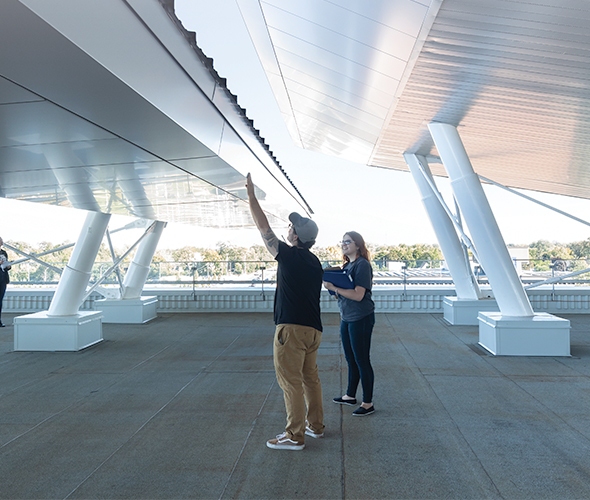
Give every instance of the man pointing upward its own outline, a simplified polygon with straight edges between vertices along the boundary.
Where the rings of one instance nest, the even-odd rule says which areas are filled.
[[[317,257],[308,250],[314,245],[319,231],[315,222],[294,212],[289,215],[290,224],[287,239],[289,245],[279,240],[271,228],[255,194],[251,177],[248,173],[246,185],[252,217],[262,236],[265,246],[278,263],[277,282],[274,304],[274,319],[276,327],[274,336],[273,355],[277,380],[284,394],[287,417],[285,432],[267,442],[267,447],[275,449],[304,450],[305,435],[320,439],[324,434],[322,393],[317,364],[317,352],[321,341],[322,329],[319,305],[323,274],[322,266]]]

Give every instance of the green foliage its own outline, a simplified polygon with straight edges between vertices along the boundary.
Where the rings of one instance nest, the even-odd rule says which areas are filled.
[[[575,259],[590,259],[590,237],[586,240],[569,244],[570,251]]]
[[[201,252],[195,247],[191,246],[187,246],[179,249],[173,250],[171,253],[171,260],[179,262],[191,262],[197,260],[199,255]]]
[[[328,247],[313,247],[311,250],[318,258],[322,263],[324,267],[334,266],[342,264],[343,257],[341,248],[337,246],[330,246]]]
[[[557,243],[553,243],[546,240],[540,240],[529,245],[529,255],[531,260],[531,264],[536,271],[547,271],[551,269],[552,263],[558,263],[555,268],[556,270],[565,271],[567,267],[566,261],[570,260],[575,258],[571,248],[567,245]]]
[[[372,257],[376,264],[380,268],[384,268],[387,261],[402,261],[407,263],[407,268],[413,268],[422,266],[425,262],[435,260],[443,260],[444,258],[440,249],[437,245],[419,244],[411,245],[402,244],[394,246],[380,246],[375,248],[372,253]]]
[[[156,252],[153,258],[148,280],[189,280],[193,277],[198,280],[211,280],[226,276],[252,275],[258,273],[264,265],[268,272],[275,268],[276,263],[263,244],[246,247],[235,246],[230,242],[218,242],[216,249],[190,246],[172,250],[163,249]],[[566,267],[568,271],[587,268],[586,259],[590,262],[590,237],[587,240],[565,244],[554,243],[544,240],[537,241],[530,245],[530,265],[524,265],[539,271],[551,269],[551,265]],[[445,259],[438,245],[419,244],[409,245],[408,244],[369,246],[376,269],[385,269],[388,261],[405,262],[408,268],[422,267],[432,260],[437,267],[436,261]],[[58,282],[60,273],[30,260],[12,267],[11,276],[13,282],[20,281]],[[342,264],[342,249],[336,245],[328,247],[313,247],[312,251],[320,260],[324,266]],[[29,254],[38,255],[68,244],[66,243],[55,244],[44,241],[35,247],[22,242],[6,241],[9,245]],[[73,250],[73,246],[38,258],[60,269],[68,263]],[[100,249],[93,272],[93,280],[111,266],[112,257],[109,249],[104,243]],[[121,265],[123,275],[135,253],[131,252]],[[18,260],[21,256],[8,249],[9,260]],[[115,249],[115,254],[120,257],[127,249]],[[108,282],[115,283],[114,275],[110,277]]]
[[[529,253],[531,260],[538,260],[549,261],[558,259],[565,260],[575,258],[569,246],[557,243],[552,243],[546,240],[540,240],[529,245]]]

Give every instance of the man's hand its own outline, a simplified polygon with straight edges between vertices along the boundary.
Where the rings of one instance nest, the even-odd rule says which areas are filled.
[[[278,256],[279,246],[279,241],[275,234],[270,227],[267,218],[259,204],[254,192],[254,185],[252,181],[250,173],[247,173],[246,185],[249,201],[250,210],[254,221],[262,236],[264,244],[273,257]]]
[[[249,198],[255,197],[254,185],[251,178],[251,174],[249,173],[247,174],[246,183],[247,193]]]

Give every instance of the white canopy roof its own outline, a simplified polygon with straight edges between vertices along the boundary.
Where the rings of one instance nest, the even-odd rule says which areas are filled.
[[[0,197],[70,206],[76,208],[216,227],[238,227],[251,224],[245,188],[245,175],[251,171],[273,224],[275,217],[284,221],[293,209],[303,213],[311,211],[237,101],[195,43],[194,34],[186,32],[170,8],[170,2],[154,0],[106,0],[81,2],[77,0],[3,0],[0,4]]]
[[[590,141],[588,130],[590,111],[590,3],[584,0],[544,0],[535,2],[515,0],[375,0],[366,3],[353,0],[237,0],[294,140],[302,147],[383,168],[407,170],[402,154],[406,151],[425,155],[436,163],[438,155],[425,125],[434,120],[457,126],[477,173],[508,186],[590,199],[590,170],[587,166]],[[442,165],[431,165],[434,174],[445,175]]]

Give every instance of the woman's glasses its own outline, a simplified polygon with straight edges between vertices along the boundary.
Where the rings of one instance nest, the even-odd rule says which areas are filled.
[[[340,244],[342,246],[347,246],[351,244],[352,242],[352,240],[343,240],[345,241],[341,241]]]

